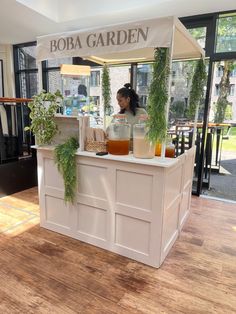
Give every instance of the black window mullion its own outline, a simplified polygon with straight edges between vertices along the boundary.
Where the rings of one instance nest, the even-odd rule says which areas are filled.
[[[131,63],[130,81],[130,83],[133,89],[136,91],[137,87],[137,63]]]
[[[41,63],[42,69],[42,88],[46,91],[48,92],[49,90],[49,85],[48,72],[47,63],[48,62],[44,61]]]

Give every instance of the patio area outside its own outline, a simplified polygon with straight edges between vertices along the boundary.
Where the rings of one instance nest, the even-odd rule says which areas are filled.
[[[203,190],[203,195],[207,195],[207,196],[225,199],[233,201],[236,201],[236,127],[232,127],[228,135],[223,137],[222,144],[221,158],[220,167],[219,173],[211,172],[210,183],[210,189]]]

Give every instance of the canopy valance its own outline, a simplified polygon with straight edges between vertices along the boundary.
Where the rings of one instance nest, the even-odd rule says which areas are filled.
[[[112,64],[117,64],[127,62],[141,62],[153,60],[155,47],[171,47],[173,44],[173,59],[194,58],[198,58],[204,55],[204,51],[177,18],[172,17],[161,18],[107,26],[99,29],[93,29],[81,30],[57,34],[42,36],[37,38],[37,57],[38,61],[57,58],[78,56],[101,64],[105,63]]]

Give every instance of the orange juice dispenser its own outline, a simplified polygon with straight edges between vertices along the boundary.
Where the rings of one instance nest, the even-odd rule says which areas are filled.
[[[124,114],[120,114],[115,116],[114,117],[114,118],[108,129],[108,151],[110,154],[117,155],[129,155],[130,138],[131,129],[131,125],[127,123],[126,115]]]

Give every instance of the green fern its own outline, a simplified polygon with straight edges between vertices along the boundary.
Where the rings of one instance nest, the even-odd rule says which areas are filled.
[[[102,95],[104,106],[104,111],[105,115],[111,115],[112,111],[111,100],[111,92],[110,81],[109,68],[107,64],[106,63],[103,67],[102,76]]]
[[[190,89],[189,106],[187,112],[187,117],[192,120],[194,119],[197,106],[200,105],[201,100],[203,99],[204,91],[204,87],[206,80],[206,75],[205,64],[203,59],[199,59],[195,68],[194,74],[193,76],[191,90]]]
[[[168,90],[169,66],[169,48],[156,48],[154,53],[153,74],[149,92],[148,103],[147,110],[149,117],[147,124],[149,129],[148,135],[148,139],[152,142],[156,142],[158,141],[162,142],[165,140],[167,131],[166,112],[166,108],[168,101]]]
[[[69,202],[73,203],[75,198],[76,192],[77,181],[76,170],[76,156],[75,154],[79,146],[77,140],[77,139],[72,137],[67,140],[64,144],[60,144],[56,146],[55,151],[55,162],[57,165],[58,171],[62,174],[64,181],[64,187],[65,189],[64,194],[64,198],[65,202]]]

